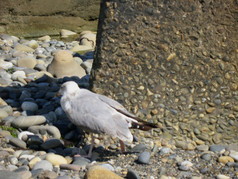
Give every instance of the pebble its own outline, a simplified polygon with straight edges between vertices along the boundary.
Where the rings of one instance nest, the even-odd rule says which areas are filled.
[[[220,174],[216,176],[216,179],[231,179],[231,178],[225,175]]]
[[[193,165],[190,161],[184,161],[180,163],[179,164],[179,169],[183,171],[186,171],[190,170]]]
[[[85,168],[89,163],[90,165],[90,160],[86,158],[80,157],[75,157],[73,163],[71,164],[77,165],[83,168]]]
[[[43,116],[36,115],[34,116],[20,116],[16,118],[12,121],[11,125],[17,128],[19,128],[23,129],[27,128],[31,126],[42,124],[46,122],[46,118]]]
[[[30,56],[28,56],[20,58],[17,62],[18,67],[23,67],[33,69],[37,63],[37,60],[34,58]]]
[[[36,112],[38,109],[38,105],[36,103],[32,102],[30,102],[26,101],[22,103],[21,107],[23,111],[29,111]],[[35,125],[34,123],[33,125]]]
[[[238,152],[233,150],[230,150],[229,156],[235,160],[237,163],[238,161]]]
[[[61,134],[58,128],[54,126],[32,126],[28,128],[28,131],[33,132],[35,134],[42,134],[42,133],[52,137],[54,138],[58,138],[58,140],[61,136]]]
[[[168,154],[172,153],[172,150],[170,148],[166,147],[165,147],[159,150],[159,152],[160,155]]]
[[[234,162],[234,159],[228,156],[222,156],[218,158],[218,161],[221,163],[225,164],[229,162]]]
[[[0,178],[3,179],[22,179],[21,175],[20,177],[19,174],[15,173],[17,172],[13,172],[6,170],[0,170]]]
[[[131,179],[140,179],[140,177],[133,169],[129,168],[127,173],[126,178]]]
[[[139,144],[137,145],[131,149],[131,152],[135,153],[139,153],[142,152],[147,149],[147,146],[144,144]]]
[[[9,143],[15,146],[19,147],[23,149],[26,149],[26,143],[23,141],[17,138],[15,138],[11,136],[6,136],[6,137],[9,141]]]
[[[141,153],[138,158],[138,163],[145,164],[149,164],[150,158],[150,152],[146,151],[145,151]]]
[[[123,179],[123,178],[112,172],[104,167],[96,165],[97,166],[94,166],[90,167],[86,173],[84,178],[87,179],[103,178],[119,179]]]
[[[212,157],[211,154],[207,153],[206,153],[202,155],[201,158],[207,161],[210,161]]]
[[[62,141],[59,139],[49,138],[51,139],[46,140],[45,142],[41,144],[41,148],[45,150],[47,150],[55,148],[62,146],[63,146],[63,141]]]
[[[82,166],[73,164],[61,164],[60,167],[62,169],[70,170],[79,171],[82,169]]]
[[[37,157],[32,158],[29,162],[29,164],[28,164],[31,169],[35,166],[36,163],[41,161],[42,159],[41,158],[36,156]]]
[[[32,170],[35,170],[40,169],[52,171],[53,169],[53,165],[49,162],[46,160],[42,160],[38,162],[33,166]]]
[[[63,157],[60,155],[50,153],[48,154],[47,154],[45,159],[51,163],[52,165],[56,166],[60,166],[62,164],[67,164],[67,160]]]
[[[211,151],[216,152],[220,152],[226,148],[226,146],[222,145],[211,145],[209,149]]]

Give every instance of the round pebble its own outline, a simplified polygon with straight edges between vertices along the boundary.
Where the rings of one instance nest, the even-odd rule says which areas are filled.
[[[138,158],[138,162],[142,164],[149,164],[150,158],[150,152],[145,151],[141,153]]]

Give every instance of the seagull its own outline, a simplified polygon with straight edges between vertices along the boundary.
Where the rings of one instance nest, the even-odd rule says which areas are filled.
[[[117,137],[119,140],[121,148],[121,152],[124,153],[125,149],[124,141],[133,142],[133,137],[129,129],[134,128],[140,129],[146,131],[152,128],[158,128],[155,124],[143,121],[127,111],[120,103],[106,96],[99,94],[94,93],[86,89],[79,88],[76,82],[72,81],[69,81],[62,84],[60,89],[58,93],[62,96],[60,102],[62,108],[70,120],[73,124],[91,134],[91,145],[87,157],[91,159],[94,141],[93,133],[100,134],[106,134],[112,137]]]

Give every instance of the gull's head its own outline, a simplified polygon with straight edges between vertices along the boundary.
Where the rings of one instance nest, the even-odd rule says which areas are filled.
[[[60,94],[58,95],[62,95],[75,94],[79,89],[78,84],[73,81],[70,81],[66,82],[62,84],[60,89],[58,93]]]

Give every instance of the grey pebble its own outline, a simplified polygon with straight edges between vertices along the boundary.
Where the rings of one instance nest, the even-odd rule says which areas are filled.
[[[199,145],[195,147],[197,148],[196,149],[200,151],[208,151],[209,147],[208,145]]]
[[[159,154],[161,155],[168,154],[172,153],[172,150],[170,148],[166,147],[165,147],[161,149],[160,148]]]
[[[22,179],[21,176],[19,176],[16,172],[12,172],[7,170],[0,170],[0,179]]]
[[[18,128],[24,129],[34,125],[44,124],[42,123],[46,122],[46,118],[44,116],[36,115],[34,116],[20,116],[14,119],[11,124],[12,124],[13,127]]]
[[[207,153],[206,153],[202,155],[201,158],[207,161],[210,161],[212,157],[211,154]]]
[[[36,134],[47,134],[52,137],[56,138],[60,138],[61,136],[60,132],[58,128],[54,126],[32,126],[28,128],[28,131],[32,132]]]
[[[18,159],[14,156],[11,156],[10,159],[10,163],[14,165],[16,165],[18,163]]]
[[[21,107],[23,111],[29,111],[36,112],[38,109],[38,105],[37,104],[33,102],[26,101],[22,103]]]
[[[211,145],[209,148],[210,151],[217,152],[221,152],[222,150],[226,148],[226,146],[224,145]]]
[[[139,153],[146,150],[147,148],[148,147],[144,144],[139,144],[137,145],[131,149],[131,152],[135,153]]]
[[[35,170],[40,169],[52,171],[53,169],[53,165],[49,162],[47,160],[43,160],[38,162],[34,165],[34,166],[32,170]]]
[[[11,136],[6,136],[6,138],[9,142],[9,143],[13,145],[21,148],[26,149],[26,143],[23,141],[17,138],[15,138]]]
[[[82,167],[86,167],[90,162],[90,160],[82,157],[75,157],[73,163],[72,164],[81,166]]]
[[[138,158],[138,163],[144,164],[148,164],[150,159],[150,152],[146,151],[145,151],[141,153]]]
[[[184,162],[179,162],[178,165],[179,165],[179,169],[183,171],[187,171],[190,170],[193,165],[190,161],[182,161]]]

